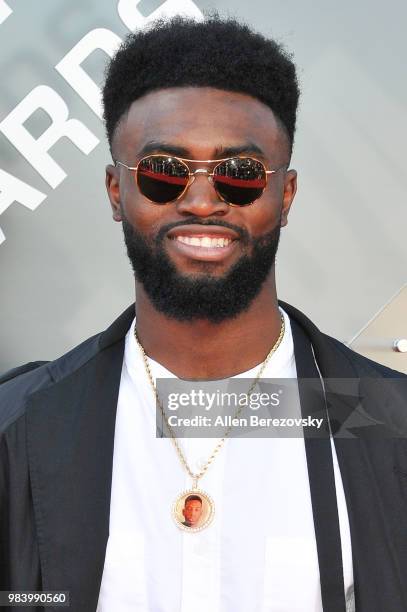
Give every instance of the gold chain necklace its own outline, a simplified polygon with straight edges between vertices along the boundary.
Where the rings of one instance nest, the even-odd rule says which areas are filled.
[[[195,474],[191,469],[179,444],[172,428],[168,421],[167,416],[157,391],[145,351],[138,338],[136,327],[133,335],[142,354],[146,372],[164,421],[169,432],[179,458],[193,482],[192,488],[180,494],[173,505],[173,516],[179,528],[189,531],[199,531],[208,526],[214,515],[214,502],[207,493],[198,488],[198,481],[206,472],[220,450],[233,427],[232,423],[226,430],[224,435],[214,449],[203,468]],[[256,376],[247,393],[248,399],[258,382],[268,362],[281,343],[285,332],[285,324],[284,317],[281,313],[281,327],[279,335],[275,343],[262,363]],[[237,410],[232,420],[237,417],[245,406],[241,405]]]

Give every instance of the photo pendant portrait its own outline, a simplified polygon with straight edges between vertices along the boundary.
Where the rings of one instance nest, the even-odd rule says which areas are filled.
[[[197,532],[202,530],[209,526],[213,519],[215,510],[212,498],[204,491],[194,486],[192,489],[185,491],[178,496],[173,505],[172,512],[173,518],[178,527],[183,530],[191,532]]]
[[[134,328],[134,336],[137,344],[142,353],[145,369],[163,418],[181,463],[194,482],[191,489],[180,494],[173,505],[172,515],[179,528],[190,532],[197,532],[207,527],[213,519],[214,513],[214,502],[208,494],[197,487],[198,481],[206,472],[216,455],[222,447],[233,426],[232,424],[227,428],[222,438],[213,451],[202,470],[198,473],[193,473],[185,457],[169,422],[156,388],[145,351],[138,338],[136,328]],[[279,336],[261,365],[255,379],[246,394],[250,397],[268,362],[279,346],[284,336],[285,328],[284,317],[281,312],[281,326]],[[240,406],[236,412],[235,417],[239,415],[244,406]]]

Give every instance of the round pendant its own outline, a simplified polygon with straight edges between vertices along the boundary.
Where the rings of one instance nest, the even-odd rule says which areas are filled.
[[[172,511],[173,517],[178,527],[186,531],[193,532],[201,531],[210,524],[214,516],[214,503],[210,496],[205,492],[196,488],[182,492],[174,502]]]

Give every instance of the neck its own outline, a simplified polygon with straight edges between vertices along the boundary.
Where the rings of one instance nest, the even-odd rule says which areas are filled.
[[[278,307],[274,275],[272,274],[248,309],[235,318],[217,324],[204,320],[182,322],[168,317],[155,309],[141,285],[136,282],[136,309],[137,335],[147,355],[161,364],[181,379],[217,379],[230,377],[253,368],[264,360],[280,334],[281,324],[281,317]]]

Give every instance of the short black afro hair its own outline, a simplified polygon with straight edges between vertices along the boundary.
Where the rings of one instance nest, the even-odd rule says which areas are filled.
[[[130,34],[107,66],[103,95],[104,116],[107,135],[110,145],[117,124],[133,102],[150,91],[172,87],[193,86],[209,87],[248,94],[269,106],[286,131],[292,148],[294,138],[299,89],[295,67],[290,56],[280,44],[253,31],[247,26],[233,19],[222,19],[214,12],[201,22],[178,16],[168,20],[158,20],[147,29]]]

